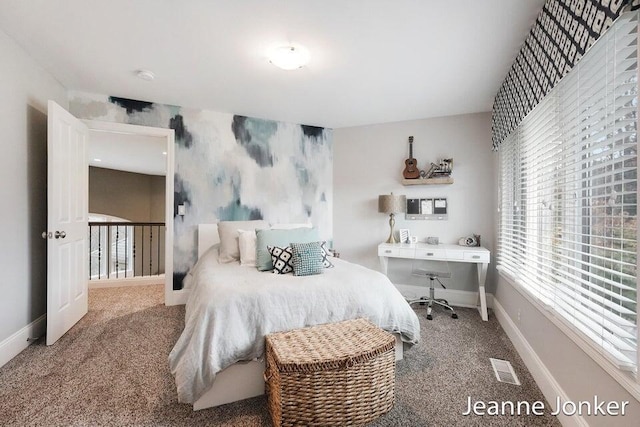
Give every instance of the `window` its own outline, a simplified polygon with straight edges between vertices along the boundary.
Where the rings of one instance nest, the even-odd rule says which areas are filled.
[[[619,368],[637,373],[638,360],[637,277],[637,169],[638,71],[637,66],[638,12],[622,15],[580,61],[500,145],[499,225],[497,265],[499,269],[529,293],[556,317],[576,331]]]

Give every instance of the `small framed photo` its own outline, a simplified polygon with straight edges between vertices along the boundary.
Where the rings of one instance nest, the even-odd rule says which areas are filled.
[[[410,243],[409,239],[410,237],[409,229],[400,229],[399,232],[400,239],[400,243]]]

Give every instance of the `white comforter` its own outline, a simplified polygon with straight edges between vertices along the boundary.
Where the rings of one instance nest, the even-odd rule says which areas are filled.
[[[265,336],[270,333],[313,325],[363,317],[385,330],[400,334],[404,343],[415,344],[419,339],[419,322],[417,316],[386,276],[370,269],[338,259],[330,258],[335,268],[324,269],[321,275],[299,277],[260,272],[255,268],[241,266],[237,263],[221,264],[217,263],[218,251],[214,248],[202,256],[185,281],[192,289],[186,308],[185,328],[169,356],[170,367],[176,381],[179,401],[192,404],[211,386],[217,373],[236,362],[263,357]]]

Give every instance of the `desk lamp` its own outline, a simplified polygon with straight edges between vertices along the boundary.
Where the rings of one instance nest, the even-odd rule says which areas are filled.
[[[396,213],[406,213],[406,195],[395,195],[392,193],[389,195],[380,195],[378,201],[378,212],[383,213],[390,214],[389,224],[390,226],[390,234],[386,243],[398,243],[394,236],[395,216]]]

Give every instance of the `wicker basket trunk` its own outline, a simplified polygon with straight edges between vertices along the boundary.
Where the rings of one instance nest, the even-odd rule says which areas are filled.
[[[395,369],[395,336],[380,329],[363,318],[267,335],[266,340],[266,379],[269,410],[274,426],[337,426],[362,425],[389,411],[394,403]]]

